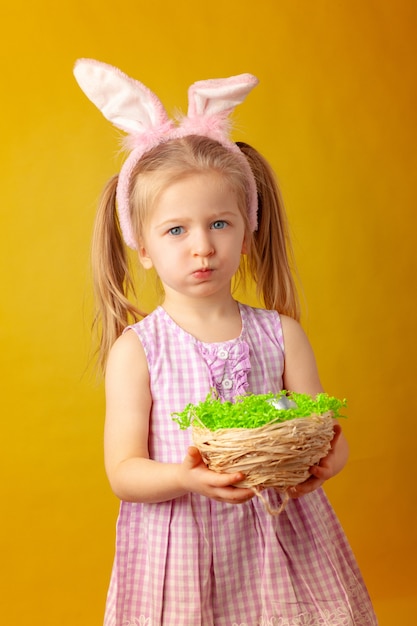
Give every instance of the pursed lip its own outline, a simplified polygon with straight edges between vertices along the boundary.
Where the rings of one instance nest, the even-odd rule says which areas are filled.
[[[197,278],[202,278],[206,277],[208,278],[212,273],[213,272],[213,268],[209,267],[202,267],[193,271],[191,274]]]

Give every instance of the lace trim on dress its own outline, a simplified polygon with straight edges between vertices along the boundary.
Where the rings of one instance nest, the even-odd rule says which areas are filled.
[[[321,616],[307,612],[301,613],[297,617],[291,618],[282,617],[278,618],[274,617],[270,618],[262,618],[258,626],[365,626],[368,622],[357,621],[355,622],[352,621],[351,614],[347,607],[340,607],[333,612],[325,610],[323,611]],[[231,626],[249,626],[247,623],[235,623]]]
[[[374,614],[370,615],[367,607],[363,606],[360,616],[356,615],[354,622],[348,605],[341,605],[333,610],[322,610],[320,614],[308,612],[302,612],[298,616],[290,618],[273,616],[269,618],[265,615],[257,622],[256,626],[371,626],[376,624]],[[129,619],[123,621],[123,626],[160,626],[152,623],[151,619],[141,615],[142,616]],[[246,622],[233,622],[230,626],[255,626]]]
[[[220,397],[224,399],[234,398],[237,395],[244,395],[248,385],[248,374],[251,368],[249,354],[249,347],[245,340],[241,340],[231,345],[226,343],[222,344],[201,344],[199,348],[203,358],[206,362],[212,377],[212,385]],[[230,380],[230,386],[226,384]]]

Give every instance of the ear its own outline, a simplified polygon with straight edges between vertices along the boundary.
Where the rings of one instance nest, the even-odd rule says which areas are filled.
[[[241,254],[245,255],[248,254],[248,253],[250,246],[248,242],[248,235],[246,232],[242,243]]]
[[[153,262],[150,256],[147,251],[147,250],[143,241],[141,241],[138,248],[138,257],[141,264],[146,270],[151,269],[153,266]]]

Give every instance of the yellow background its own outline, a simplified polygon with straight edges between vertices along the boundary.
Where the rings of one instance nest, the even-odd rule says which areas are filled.
[[[417,423],[415,392],[416,325],[416,49],[417,5],[414,0],[380,1],[213,0],[192,5],[190,1],[92,0],[2,3],[0,24],[1,68],[1,309],[1,534],[0,623],[36,626],[100,626],[112,559],[117,502],[107,485],[102,462],[103,396],[88,366],[91,305],[89,274],[89,243],[96,201],[103,184],[119,165],[117,133],[80,91],[71,74],[76,57],[92,57],[118,66],[156,91],[171,113],[178,106],[186,108],[186,87],[195,80],[252,71],[262,82],[237,112],[235,137],[253,143],[270,159],[280,179],[294,234],[295,249],[305,297],[304,324],[314,346],[326,391],[349,399],[349,419],[344,426],[351,445],[351,460],[344,473],[328,485],[328,492],[351,541],[383,626],[413,625],[417,609],[417,525],[415,475]]]

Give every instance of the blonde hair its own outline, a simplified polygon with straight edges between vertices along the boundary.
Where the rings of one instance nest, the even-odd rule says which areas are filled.
[[[206,137],[192,135],[162,143],[143,155],[131,176],[130,203],[130,216],[137,241],[140,241],[147,217],[163,191],[174,182],[196,173],[215,172],[233,189],[244,221],[248,245],[246,270],[256,282],[258,295],[266,307],[299,319],[299,308],[295,285],[291,272],[292,255],[285,212],[279,191],[271,168],[262,156],[248,144],[238,144],[247,159],[256,179],[258,195],[258,230],[251,234],[247,210],[247,181],[237,156],[219,143]],[[114,176],[106,185],[100,200],[94,228],[92,248],[92,266],[96,308],[94,325],[99,335],[98,359],[104,369],[110,348],[126,326],[137,321],[147,315],[133,302],[137,302],[127,249],[122,238],[116,207],[116,192],[118,177]]]
[[[237,144],[248,160],[256,181],[258,196],[258,229],[253,234],[252,244],[248,257],[249,270],[256,284],[257,294],[263,301],[267,309],[274,309],[299,321],[300,317],[300,306],[294,279],[295,269],[295,261],[291,241],[288,222],[281,194],[272,168],[263,156],[255,149],[246,143],[238,142]]]

